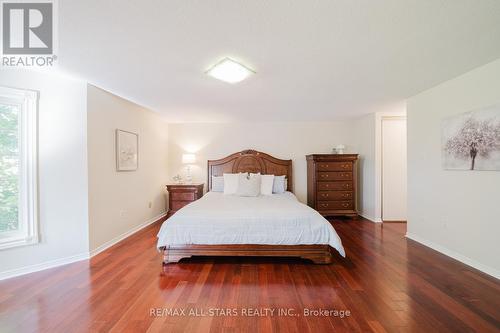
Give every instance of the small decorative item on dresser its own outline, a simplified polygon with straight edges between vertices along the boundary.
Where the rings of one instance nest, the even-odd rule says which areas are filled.
[[[344,154],[345,149],[346,149],[345,145],[341,144],[338,145],[334,148],[337,154]]]
[[[173,177],[172,176],[172,180],[176,183],[174,184],[182,184],[182,177],[178,174]]]
[[[308,205],[316,210],[324,216],[344,216],[357,217],[357,206],[356,208],[357,196],[356,172],[358,154],[314,154],[312,155],[307,155],[307,197]]]
[[[174,184],[166,186],[169,193],[169,203],[168,218],[172,215],[177,211],[186,205],[202,197],[203,193],[204,184],[203,183],[199,184]]]

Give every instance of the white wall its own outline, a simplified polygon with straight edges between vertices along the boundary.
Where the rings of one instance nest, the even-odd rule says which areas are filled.
[[[89,213],[90,247],[91,253],[95,253],[123,236],[161,216],[165,211],[165,192],[164,187],[167,182],[167,157],[168,149],[167,145],[168,135],[167,125],[159,115],[124,99],[93,86],[88,85],[88,157],[89,179]],[[127,172],[117,172],[115,156],[115,129],[121,129],[139,134],[139,167],[137,171]]]
[[[39,144],[38,148],[39,162],[39,219],[41,242],[37,245],[0,250],[0,278],[40,269],[46,267],[76,260],[86,257],[88,251],[87,178],[86,123],[86,83],[56,75],[15,69],[17,70],[0,70],[0,85],[39,91]]]
[[[408,102],[408,236],[490,274],[500,278],[500,243],[498,238],[500,234],[500,171],[444,171],[441,166],[441,123],[444,118],[494,104],[500,102],[500,59],[413,97]]]
[[[347,145],[347,152],[354,152],[352,122],[251,122],[247,123],[197,123],[169,124],[169,178],[179,173],[185,177],[185,169],[181,163],[181,155],[185,152],[192,152],[196,154],[198,164],[192,168],[193,181],[207,182],[207,160],[222,158],[230,154],[246,149],[253,149],[267,153],[278,158],[293,160],[294,180],[294,192],[302,202],[306,202],[307,192],[306,160],[305,155],[315,153],[330,153],[333,147],[341,143]]]
[[[359,186],[358,206],[359,214],[368,219],[374,222],[382,222],[382,136],[382,119],[389,117],[406,117],[406,103],[399,103],[382,108],[378,112],[365,115],[354,119],[352,130],[354,134],[353,144],[357,153],[359,153],[360,157],[358,173],[359,179]]]
[[[359,214],[368,219],[376,222],[375,191],[375,114],[372,113],[356,119],[354,123],[354,131],[355,135],[354,140],[356,151],[359,155],[358,174],[358,206]]]
[[[407,221],[407,129],[406,118],[392,117],[392,118],[382,118],[382,221]]]

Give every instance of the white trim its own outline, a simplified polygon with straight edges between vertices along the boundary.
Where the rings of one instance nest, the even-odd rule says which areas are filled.
[[[126,238],[146,227],[164,217],[168,214],[164,212],[154,217],[137,226],[126,232],[108,241],[94,249],[89,252],[89,257],[91,258]]]
[[[376,223],[382,223],[383,221],[379,218],[374,217],[367,214],[363,212],[357,214],[368,220],[371,222]]]
[[[36,234],[32,237],[27,236],[20,234],[22,235],[19,235],[7,238],[0,238],[0,250],[7,249],[12,249],[12,248],[24,246],[31,245],[39,243],[39,238]]]
[[[458,261],[474,268],[491,276],[495,278],[500,279],[500,271],[492,267],[483,264],[475,260],[461,254],[450,249],[435,243],[424,239],[414,234],[406,233],[405,237],[421,244],[441,253]]]
[[[0,272],[0,280],[2,280],[19,276],[44,270],[80,261],[89,259],[126,238],[164,217],[168,214],[164,212],[152,218],[121,235],[109,241],[95,249],[89,252],[84,253],[72,256],[48,261],[7,271]]]
[[[12,235],[12,237],[0,237],[0,249],[4,249],[21,246],[34,244],[39,242],[38,209],[38,148],[37,144],[38,138],[38,109],[39,93],[36,91],[0,86],[0,101],[5,101],[5,103],[19,106],[19,159],[20,163],[19,172],[19,201],[18,205],[20,229],[17,235]]]
[[[0,273],[0,280],[11,278],[48,269],[68,264],[87,259],[89,258],[88,253],[83,253],[76,255],[72,256],[53,260],[20,268],[6,271]]]

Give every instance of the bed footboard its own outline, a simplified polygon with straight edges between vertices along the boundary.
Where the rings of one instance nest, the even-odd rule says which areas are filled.
[[[240,244],[236,245],[180,245],[170,246],[163,248],[163,264],[176,263],[184,258],[188,258],[194,256],[254,256],[277,257],[297,257],[310,260],[314,263],[319,264],[328,264],[332,262],[331,246],[327,245],[267,245]]]

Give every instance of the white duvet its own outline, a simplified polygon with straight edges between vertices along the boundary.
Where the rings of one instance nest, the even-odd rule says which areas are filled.
[[[163,223],[159,232],[157,247],[184,244],[250,244],[277,245],[298,245],[327,244],[336,249],[345,258],[345,252],[339,236],[329,222],[316,211],[306,205],[300,203],[292,193],[274,194],[270,196],[242,197],[215,192],[209,192],[200,199],[184,207]]]

